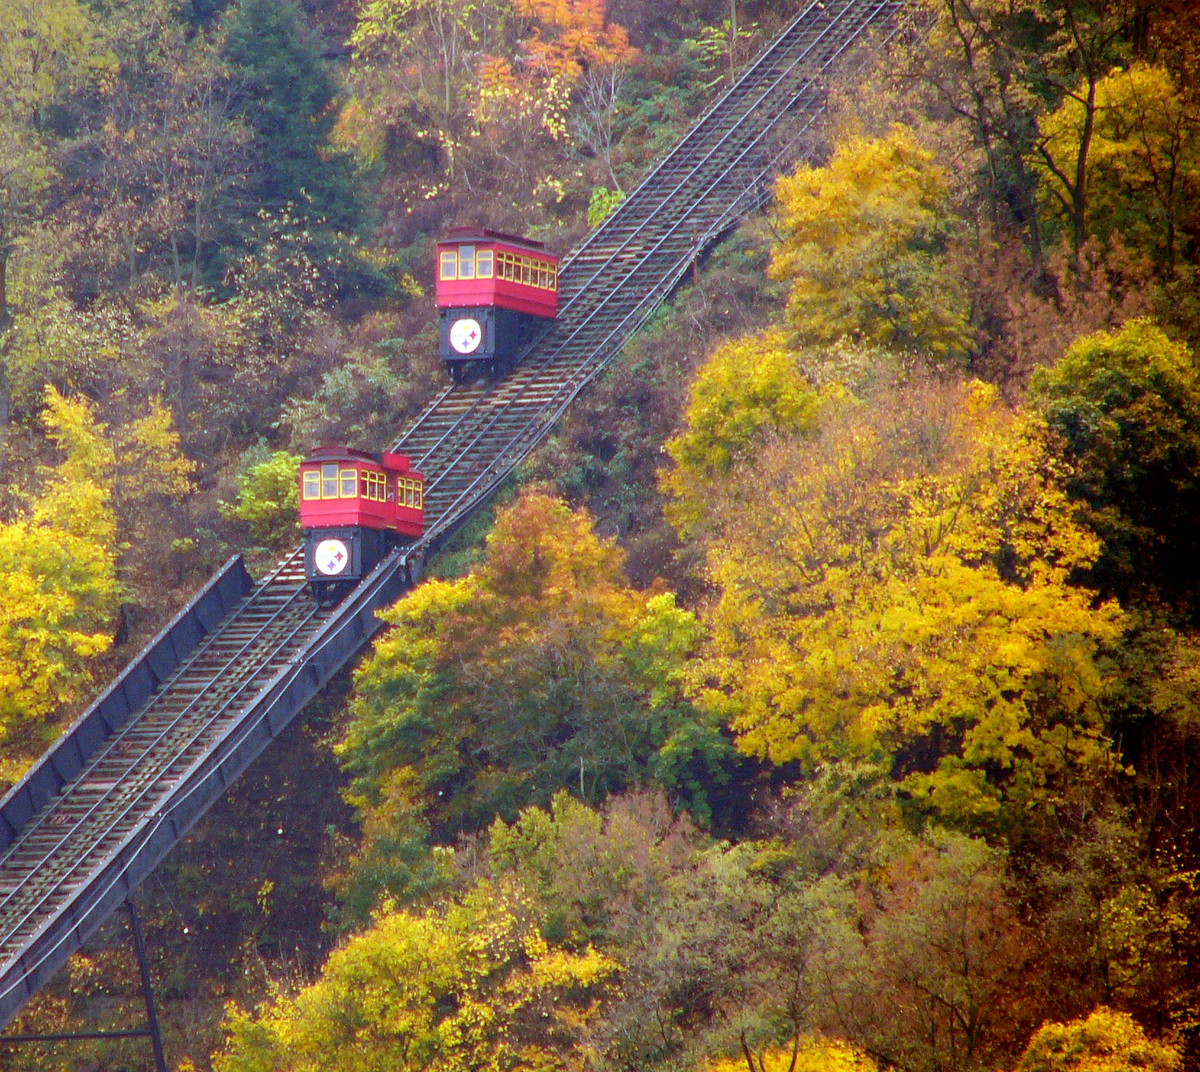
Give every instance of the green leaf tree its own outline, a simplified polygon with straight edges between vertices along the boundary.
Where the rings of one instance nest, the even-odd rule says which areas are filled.
[[[250,462],[239,476],[237,496],[233,503],[221,503],[221,511],[225,516],[243,523],[248,527],[252,539],[261,546],[278,547],[299,537],[298,517],[299,503],[298,476],[301,457],[285,451],[275,451]]]
[[[306,25],[301,8],[291,0],[242,0],[227,18],[224,54],[236,79],[242,83],[242,105],[246,120],[255,132],[256,158],[251,186],[256,207],[277,213],[290,206],[314,232],[352,232],[363,219],[363,201],[350,157],[334,148],[330,139],[337,116],[334,106],[336,89],[319,44]]]
[[[460,832],[482,829],[498,814],[510,820],[529,803],[547,804],[564,787],[593,802],[616,790],[654,780],[671,790],[680,804],[705,813],[708,791],[725,778],[732,747],[715,716],[702,714],[683,698],[682,667],[699,641],[700,625],[668,595],[637,593],[625,581],[620,550],[597,537],[585,512],[572,513],[562,501],[537,491],[525,494],[499,515],[483,564],[462,580],[426,582],[386,614],[393,628],[357,674],[353,718],[338,753],[353,776],[352,797],[371,829],[401,828],[414,815],[425,818],[436,841],[451,842]]]
[[[1114,332],[1100,332],[1077,340],[1054,367],[1036,371],[1030,394],[1059,440],[1071,470],[1067,486],[1070,494],[1085,505],[1088,521],[1104,541],[1104,550],[1090,571],[1096,585],[1125,599],[1147,594],[1171,603],[1185,603],[1200,585],[1197,551],[1200,547],[1200,489],[1196,475],[1200,465],[1200,375],[1188,347],[1167,337],[1153,322],[1139,319]]]

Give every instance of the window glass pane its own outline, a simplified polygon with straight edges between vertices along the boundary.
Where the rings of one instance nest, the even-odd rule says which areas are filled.
[[[459,247],[458,270],[460,279],[473,279],[475,276],[475,247],[465,245]]]
[[[322,467],[322,498],[338,498],[338,466],[335,464],[324,464]]]
[[[441,252],[440,261],[440,278],[444,280],[453,280],[457,278],[457,254],[452,250]]]
[[[357,471],[353,469],[342,469],[340,476],[341,481],[340,492],[340,497],[345,498],[355,498],[358,496],[357,475]]]
[[[320,473],[316,470],[308,470],[304,472],[303,485],[303,497],[307,500],[316,499],[320,499]]]
[[[481,250],[477,252],[476,265],[476,274],[479,279],[493,278],[493,251],[489,250]]]

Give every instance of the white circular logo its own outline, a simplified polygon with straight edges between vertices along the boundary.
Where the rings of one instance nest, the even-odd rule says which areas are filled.
[[[462,318],[452,324],[449,331],[449,339],[452,346],[458,353],[467,354],[474,352],[480,345],[483,339],[482,329],[478,321],[472,318]]]
[[[336,539],[325,539],[317,545],[314,552],[314,563],[318,571],[327,576],[334,576],[344,571],[350,562],[350,556],[347,548],[343,541]]]

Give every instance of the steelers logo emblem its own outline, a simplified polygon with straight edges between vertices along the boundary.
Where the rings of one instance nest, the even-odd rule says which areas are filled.
[[[452,324],[449,331],[449,341],[454,350],[461,354],[469,354],[474,352],[480,345],[483,339],[483,331],[478,321],[472,318],[462,318]]]
[[[327,539],[322,541],[316,546],[314,554],[314,564],[320,573],[327,576],[335,576],[343,572],[349,564],[350,556],[347,547],[340,539]]]

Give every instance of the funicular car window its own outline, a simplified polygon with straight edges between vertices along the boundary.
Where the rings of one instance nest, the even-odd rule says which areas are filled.
[[[475,247],[471,245],[464,245],[459,247],[458,254],[458,278],[464,280],[475,279]]]
[[[398,478],[398,488],[400,503],[406,507],[421,508],[422,504],[422,486],[420,482],[409,478]]]
[[[333,499],[338,498],[338,465],[334,463],[322,464],[322,479],[321,494],[322,498]]]
[[[383,474],[372,471],[363,471],[363,494],[366,499],[373,501],[386,501],[386,478]]]

